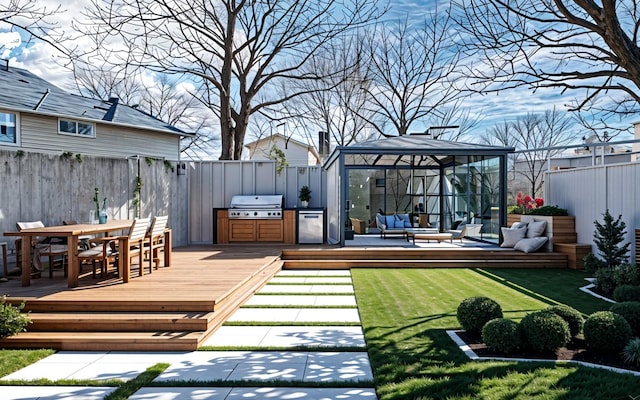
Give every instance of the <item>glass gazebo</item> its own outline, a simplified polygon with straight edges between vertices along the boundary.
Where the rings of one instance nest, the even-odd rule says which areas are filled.
[[[443,231],[453,228],[463,220],[471,224],[482,224],[482,229],[474,239],[498,243],[500,227],[506,225],[506,193],[507,154],[515,150],[510,148],[438,140],[426,135],[406,135],[360,143],[335,149],[325,165],[327,176],[328,242],[345,245],[346,233],[350,231],[350,217],[365,221],[367,227],[375,227],[375,215],[380,211],[387,213],[408,213],[415,225],[419,221],[428,221],[431,226]]]

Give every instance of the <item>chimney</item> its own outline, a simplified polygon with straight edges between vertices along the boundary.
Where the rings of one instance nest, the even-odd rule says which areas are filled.
[[[325,132],[322,131],[318,132],[319,137],[318,146],[318,153],[321,155],[328,155],[330,146],[328,145],[330,144],[329,140],[329,136],[328,132]]]

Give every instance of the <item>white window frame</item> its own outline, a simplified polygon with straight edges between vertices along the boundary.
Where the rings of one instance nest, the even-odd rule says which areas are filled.
[[[9,114],[14,115],[15,119],[15,140],[14,142],[10,142],[0,141],[0,146],[20,146],[21,139],[20,132],[20,114],[17,112],[9,111],[1,109],[0,110],[0,114]]]
[[[94,123],[89,123],[89,122],[71,119],[62,118],[58,118],[58,134],[62,135],[66,135],[70,136],[88,138],[96,138],[96,128]],[[60,126],[63,121],[69,124],[75,124],[75,132],[60,131]],[[81,134],[78,132],[78,128],[79,124],[82,124],[91,127],[91,134],[89,135]]]

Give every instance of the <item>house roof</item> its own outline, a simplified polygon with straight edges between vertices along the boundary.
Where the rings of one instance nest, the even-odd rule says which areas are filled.
[[[290,137],[287,137],[279,133],[276,133],[269,136],[264,137],[250,143],[246,143],[245,146],[250,149],[264,142],[269,143],[275,139],[279,139],[286,142],[292,143],[304,148],[308,149],[316,159],[321,160],[319,155],[314,147],[306,143],[297,140]]]
[[[122,104],[116,99],[102,100],[94,99],[68,93],[47,81],[23,69],[8,67],[10,68],[0,68],[0,84],[3,94],[0,98],[0,108],[14,111],[38,114],[124,126],[184,136],[191,136],[195,134],[185,132],[138,109]]]

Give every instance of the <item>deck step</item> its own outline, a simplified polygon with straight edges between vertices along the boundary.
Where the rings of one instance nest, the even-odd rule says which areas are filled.
[[[30,313],[29,316],[32,322],[28,327],[28,331],[37,332],[47,331],[94,332],[98,331],[107,332],[126,332],[163,330],[168,331],[207,331],[210,322],[214,317],[216,313],[136,313],[132,312],[114,313]]]
[[[155,332],[75,332],[71,334],[67,332],[28,332],[2,339],[0,343],[1,348],[28,348],[32,349],[43,348],[49,348],[59,350],[88,351],[191,351],[197,348],[203,334],[202,332],[169,332],[157,331]]]

